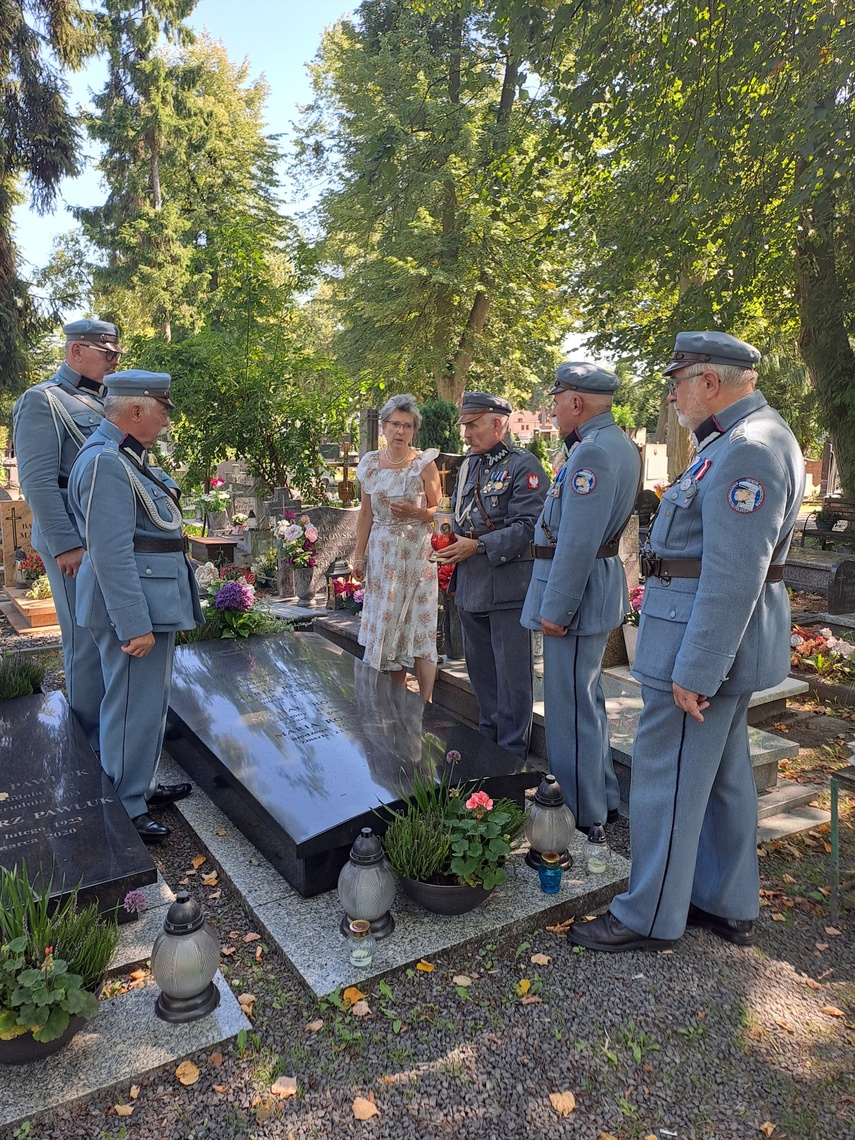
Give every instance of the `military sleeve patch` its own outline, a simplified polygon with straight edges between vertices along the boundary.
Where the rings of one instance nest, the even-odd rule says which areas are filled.
[[[754,478],[743,478],[734,482],[730,487],[727,493],[728,502],[731,508],[740,513],[752,513],[761,507],[765,499],[765,491],[762,484]]]
[[[595,474],[589,469],[578,469],[572,476],[570,481],[573,492],[580,495],[587,495],[595,489],[597,480]]]
[[[527,477],[527,485],[530,490],[534,490],[538,489],[540,481],[539,476],[534,473],[530,473]]]

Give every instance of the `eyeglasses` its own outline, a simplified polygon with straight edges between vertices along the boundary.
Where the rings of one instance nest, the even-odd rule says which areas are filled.
[[[415,425],[411,423],[409,424],[394,420],[388,420],[384,426],[385,427],[389,427],[396,430],[407,431],[415,431]]]
[[[105,359],[108,363],[118,361],[122,353],[120,350],[112,350],[90,343],[84,343],[84,347],[86,347],[102,353],[105,355]]]
[[[690,377],[681,377],[669,379],[667,387],[669,396],[675,395],[678,385],[681,383],[698,379],[700,377],[694,376]]]

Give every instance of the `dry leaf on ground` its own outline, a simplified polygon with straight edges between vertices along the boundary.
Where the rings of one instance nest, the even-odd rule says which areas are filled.
[[[365,999],[361,999],[352,1005],[352,1012],[355,1017],[364,1017],[371,1016],[372,1012],[368,1003]]]
[[[842,936],[842,931],[835,927],[831,926],[824,927],[824,931],[828,936],[833,937],[838,937]]]
[[[527,994],[531,988],[531,984],[530,980],[526,978],[522,978],[516,986],[516,992],[518,996],[523,996]]]
[[[131,972],[130,977],[133,981],[144,981],[148,975],[148,971],[141,969]]]
[[[127,1117],[133,1114],[134,1106],[128,1105],[116,1104],[113,1106],[117,1115],[121,1117]]]
[[[542,953],[535,953],[530,958],[530,963],[541,966],[546,966],[550,964],[551,960],[549,956]]]
[[[238,996],[238,1000],[242,1011],[246,1017],[251,1019],[256,998],[255,994],[245,993]]]
[[[821,1008],[822,1013],[835,1018],[841,1018],[845,1017],[844,1011],[837,1007],[832,1005],[826,1005]]]
[[[520,1000],[520,1005],[537,1005],[542,1004],[542,998],[537,995],[528,994],[523,996]]]
[[[566,933],[575,920],[571,918],[555,925],[550,925],[545,928],[548,932],[559,934]]]
[[[776,1125],[770,1122],[771,1121],[767,1121],[761,1125],[759,1130],[767,1137],[771,1137],[773,1133],[776,1129]]]
[[[214,1092],[220,1094],[225,1094],[228,1090],[228,1085],[216,1084],[212,1086]]]
[[[271,1087],[271,1092],[282,1100],[296,1095],[297,1091],[297,1081],[295,1077],[287,1076],[280,1076]]]
[[[617,1140],[613,1133],[600,1132],[598,1140]]]
[[[374,1116],[379,1116],[380,1114],[373,1100],[359,1096],[354,1099],[352,1107],[353,1113],[355,1118],[362,1121],[367,1120]]]
[[[435,967],[434,965],[430,963],[423,960],[420,960],[416,965],[416,970],[424,972],[429,973],[434,971]]]
[[[805,985],[809,988],[816,990],[822,989],[821,984],[814,979],[808,976],[804,976],[802,980]]]
[[[175,1072],[175,1075],[181,1084],[187,1086],[193,1085],[198,1081],[200,1074],[199,1068],[191,1061],[187,1060],[180,1063]]]
[[[222,956],[230,956],[236,952],[236,947],[230,945],[221,948],[221,952]]]
[[[140,1091],[140,1085],[132,1085],[129,1092],[130,1099],[135,1100],[138,1098]]]
[[[825,942],[816,942],[815,946],[818,951],[824,952],[829,948],[829,944]]]
[[[261,961],[263,957],[264,952],[264,948],[260,943],[255,949],[255,961]]]
[[[216,886],[218,883],[218,872],[215,870],[201,875],[201,883],[206,886]]]
[[[323,1027],[323,1020],[319,1019],[307,1024],[305,1028],[309,1032],[316,1032],[320,1031]]]
[[[249,932],[243,936],[243,941],[247,943],[259,940],[262,936],[258,933],[254,932]]]
[[[254,1106],[256,1122],[260,1125],[262,1125],[269,1121],[275,1115],[276,1109],[276,1101],[272,1098],[264,1098],[257,1101]]]
[[[552,1106],[559,1115],[566,1116],[573,1112],[576,1106],[575,1096],[572,1092],[567,1091],[556,1093],[549,1093],[549,1099]]]
[[[209,1063],[216,1068],[222,1066],[224,1058],[222,1052],[218,1051],[214,1051],[209,1058]]]
[[[345,989],[342,996],[344,1001],[351,1005],[366,997],[366,995],[356,986],[350,986]]]
[[[220,837],[224,837],[228,835],[228,831],[225,829],[220,829],[215,833]]]
[[[196,854],[191,861],[191,864],[194,869],[197,869],[206,862],[207,856],[200,854]]]
[[[472,978],[466,975],[459,974],[461,975],[455,975],[452,979],[452,984],[466,988],[472,984]]]

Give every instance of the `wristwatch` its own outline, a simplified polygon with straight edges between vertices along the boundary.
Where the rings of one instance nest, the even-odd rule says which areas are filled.
[[[476,553],[481,554],[486,554],[486,549],[485,544],[479,539],[476,546]]]

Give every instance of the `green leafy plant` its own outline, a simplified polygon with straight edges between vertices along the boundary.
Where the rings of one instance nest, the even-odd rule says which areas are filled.
[[[45,673],[44,667],[36,661],[18,654],[9,654],[0,658],[0,699],[7,699],[33,693],[42,683]]]
[[[263,579],[275,582],[277,578],[277,559],[275,546],[271,546],[266,551],[262,552],[252,566],[253,571],[256,575],[258,579]]]
[[[459,413],[457,406],[450,401],[435,398],[419,408],[422,420],[418,433],[419,447],[423,449],[435,448],[441,452],[458,453],[461,449],[461,440],[460,429],[457,424]]]
[[[52,591],[49,579],[46,575],[42,575],[34,579],[31,587],[26,593],[27,597],[35,600],[52,598]]]
[[[30,1032],[36,1041],[49,1042],[63,1035],[73,1015],[91,1019],[98,1011],[97,994],[118,939],[117,920],[102,917],[95,902],[80,910],[76,888],[58,905],[51,899],[52,879],[44,887],[34,884],[24,863],[10,869],[0,867],[0,1039],[6,1041]]]

